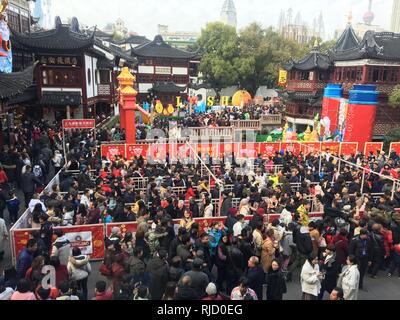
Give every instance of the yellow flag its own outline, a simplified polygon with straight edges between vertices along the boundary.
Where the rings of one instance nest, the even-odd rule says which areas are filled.
[[[287,81],[287,74],[288,74],[286,70],[280,69],[279,72],[279,79],[278,84],[282,86],[286,85]]]

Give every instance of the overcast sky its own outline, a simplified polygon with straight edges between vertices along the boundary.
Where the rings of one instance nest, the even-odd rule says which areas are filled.
[[[130,31],[152,38],[157,34],[157,24],[168,24],[170,31],[199,31],[208,22],[219,20],[221,8],[224,0],[114,0],[110,1],[100,0],[53,0],[53,12],[64,20],[69,17],[75,16],[83,23],[90,26],[96,25],[101,29],[109,22],[113,22],[118,18],[122,18]],[[362,22],[362,18],[368,7],[368,0],[234,0],[238,15],[238,25],[239,29],[254,21],[260,22],[264,26],[277,26],[280,10],[286,10],[291,7],[295,14],[299,10],[303,19],[311,25],[314,18],[321,10],[325,21],[325,29],[328,37],[332,37],[336,28],[342,28],[346,25],[348,12],[353,9],[353,23]],[[373,0],[373,10],[375,17],[373,24],[377,24],[387,29],[390,25],[390,17],[393,0]]]

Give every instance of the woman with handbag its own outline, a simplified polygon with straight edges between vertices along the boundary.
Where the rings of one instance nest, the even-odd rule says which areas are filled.
[[[312,255],[305,260],[305,262],[302,268],[301,275],[302,300],[316,300],[320,292],[321,288],[321,282],[323,278],[323,274],[320,271],[318,263],[318,258]]]
[[[89,260],[89,256],[82,254],[80,248],[73,248],[72,252],[72,256],[70,256],[69,261],[67,267],[70,278],[72,281],[76,281],[78,286],[79,290],[82,290],[84,300],[87,300],[88,290],[87,285],[88,277],[91,272],[91,266]]]

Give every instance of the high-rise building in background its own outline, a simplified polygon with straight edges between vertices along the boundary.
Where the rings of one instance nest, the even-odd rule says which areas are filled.
[[[299,43],[306,43],[310,42],[314,38],[319,38],[324,39],[325,35],[325,29],[323,16],[321,11],[318,17],[313,18],[313,23],[311,27],[304,21],[303,22],[301,14],[299,11],[295,16],[291,7],[286,11],[282,10],[280,14],[278,25],[278,31],[284,38],[293,40]]]
[[[352,25],[354,31],[358,37],[358,38],[362,39],[367,31],[383,32],[385,29],[379,25],[373,24],[373,23],[375,16],[374,12],[372,10],[372,0],[368,0],[369,2],[368,6],[368,10],[364,13],[363,18],[363,22],[353,23],[353,15],[351,10],[348,16],[348,24]],[[338,39],[340,35],[345,31],[342,27],[341,29],[337,29],[335,32],[335,39]]]
[[[33,3],[32,16],[36,19],[38,19],[38,24],[41,28],[46,29],[52,29],[54,25],[54,21],[52,7],[52,0],[37,0]]]
[[[400,0],[393,0],[392,14],[391,21],[391,31],[393,32],[400,33]]]
[[[237,28],[237,14],[235,5],[233,1],[234,0],[225,0],[221,12],[220,21],[235,28]]]

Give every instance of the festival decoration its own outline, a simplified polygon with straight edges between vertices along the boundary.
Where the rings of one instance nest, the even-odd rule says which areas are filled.
[[[304,134],[304,141],[307,142],[311,141],[311,131],[310,126],[307,126],[307,128]]]
[[[371,141],[373,136],[373,131],[378,101],[379,92],[376,91],[376,85],[354,85],[354,90],[349,91],[349,99],[348,108],[345,131],[343,140],[346,142],[358,142],[359,151],[363,151],[366,142]]]
[[[232,106],[234,106],[238,107],[238,106],[242,107],[246,104],[252,101],[252,96],[248,92],[244,90],[240,90],[235,93],[232,98]]]

